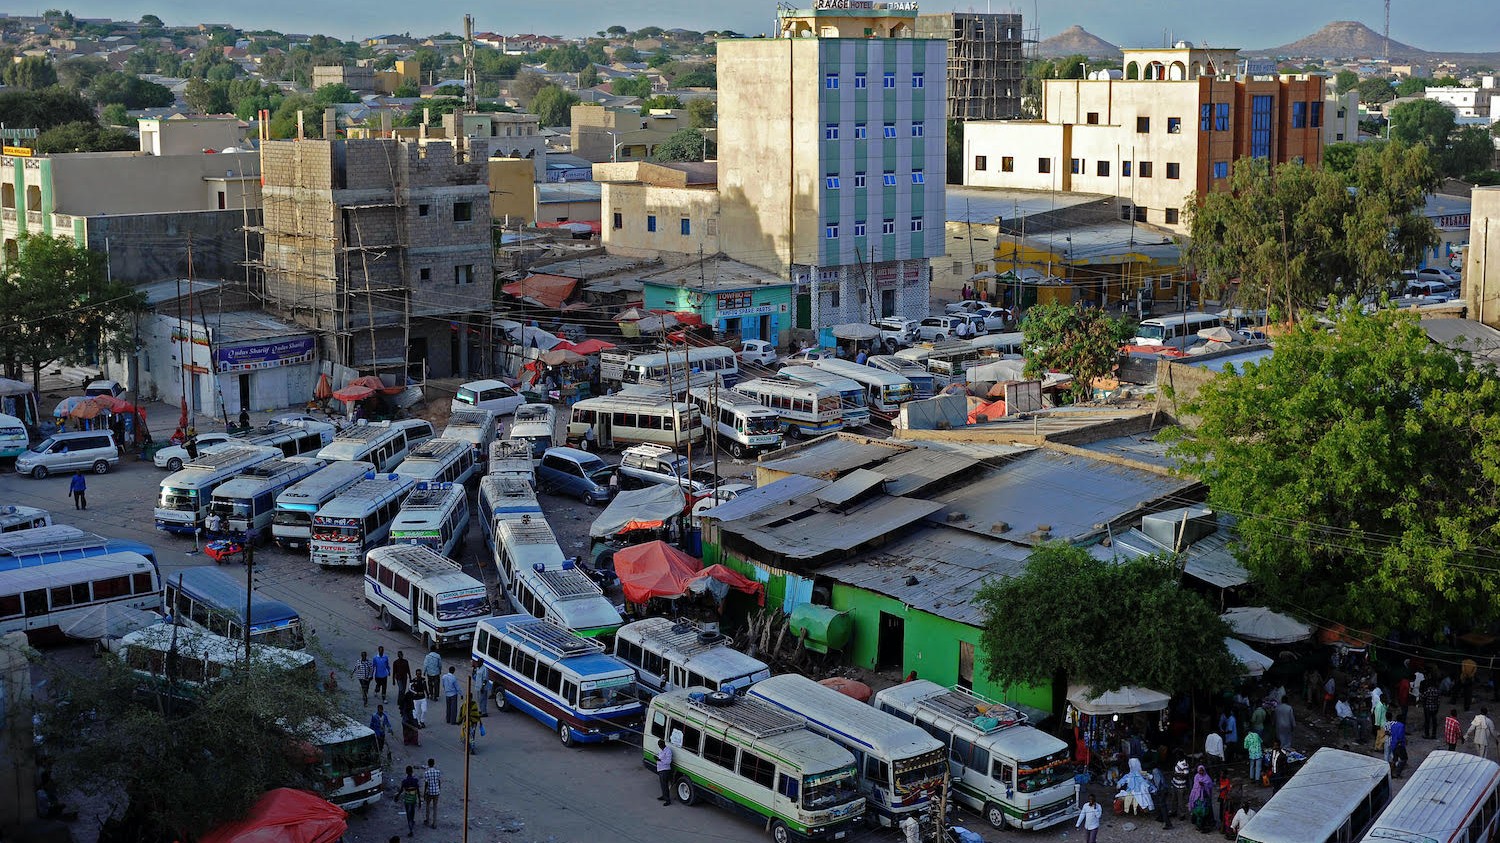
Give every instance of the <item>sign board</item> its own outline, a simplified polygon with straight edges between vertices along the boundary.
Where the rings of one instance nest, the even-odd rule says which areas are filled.
[[[305,336],[263,343],[214,349],[214,368],[219,372],[240,372],[274,368],[311,362],[314,348],[314,338]]]
[[[717,311],[717,318],[722,319],[755,316],[779,313],[785,314],[789,311],[786,303],[778,304],[769,303],[732,309],[721,309]]]
[[[818,10],[904,10],[913,11],[918,9],[918,4],[913,0],[889,0],[883,3],[876,0],[816,0],[814,8]]]
[[[1256,76],[1277,75],[1278,71],[1278,66],[1275,61],[1260,59],[1245,61],[1245,76]]]
[[[32,148],[5,145],[3,148],[3,154],[7,156],[30,157],[34,154]]]
[[[1471,215],[1467,213],[1461,214],[1452,214],[1440,215],[1437,219],[1437,227],[1441,229],[1466,229],[1470,227],[1471,223]]]

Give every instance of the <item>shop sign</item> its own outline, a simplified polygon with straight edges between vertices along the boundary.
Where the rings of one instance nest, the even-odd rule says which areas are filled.
[[[214,349],[214,360],[216,371],[223,372],[252,371],[307,363],[311,361],[314,348],[314,338],[305,336],[265,343]]]

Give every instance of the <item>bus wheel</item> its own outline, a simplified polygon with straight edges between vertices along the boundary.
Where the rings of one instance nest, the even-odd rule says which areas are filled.
[[[744,457],[745,449],[743,445],[737,441],[731,443],[729,447],[730,452],[734,458],[739,459]]]
[[[394,620],[388,611],[385,607],[381,607],[379,611],[379,620],[382,627],[388,631],[394,630]]]
[[[497,711],[507,711],[510,707],[504,690],[497,690],[493,699],[494,705]]]
[[[562,744],[567,747],[572,747],[576,745],[573,737],[571,728],[565,723],[559,724],[558,734]]]
[[[685,805],[693,805],[697,803],[698,799],[698,793],[696,787],[690,779],[685,776],[679,776],[676,782],[676,792],[678,800]]]
[[[796,425],[789,425],[785,433],[785,438],[793,441],[800,440],[803,435],[801,429]]]
[[[985,807],[985,818],[994,829],[1004,829],[1006,825],[1004,810],[998,804],[992,803],[987,803]]]
[[[791,834],[784,822],[777,820],[772,823],[770,831],[771,839],[777,843],[789,843],[792,839]]]

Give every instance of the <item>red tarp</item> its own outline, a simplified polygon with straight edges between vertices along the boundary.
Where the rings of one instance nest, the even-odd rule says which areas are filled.
[[[346,385],[346,389],[353,386],[362,386],[367,387],[381,394],[390,396],[399,394],[404,391],[405,387],[400,385],[394,386],[387,386],[376,376],[363,376],[355,378]]]
[[[245,819],[219,827],[200,838],[201,843],[336,843],[347,829],[346,812],[309,792],[285,788],[268,791],[254,805]]]
[[[1003,398],[999,400],[980,405],[970,412],[967,419],[968,425],[979,424],[977,416],[984,415],[989,420],[996,420],[1005,416],[1005,402]]]
[[[1136,353],[1178,358],[1186,356],[1185,352],[1175,347],[1169,346],[1124,345],[1118,350],[1123,354],[1129,354]]]
[[[748,579],[731,569],[719,564],[715,564],[704,569],[694,579],[709,577],[721,581],[730,587],[751,595],[755,595],[759,606],[765,606],[765,598],[764,585]]]
[[[529,299],[549,308],[559,308],[570,298],[578,283],[577,279],[561,276],[545,274],[534,274],[518,281],[502,286],[502,292],[513,297]]]
[[[661,541],[654,541],[616,551],[614,558],[615,571],[620,580],[626,601],[643,604],[653,597],[678,597],[686,591],[689,582],[696,578],[702,566],[701,561]]]
[[[576,344],[565,341],[561,342],[555,347],[573,351],[586,356],[596,354],[602,351],[617,348],[614,344],[599,339],[588,339]]]

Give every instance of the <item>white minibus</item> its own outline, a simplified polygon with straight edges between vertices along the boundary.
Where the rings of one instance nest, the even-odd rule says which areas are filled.
[[[211,453],[204,453],[161,481],[158,505],[155,509],[155,524],[157,529],[172,533],[192,535],[201,527],[208,513],[212,494],[218,487],[247,469],[281,456],[279,449],[260,446],[224,447]]]
[[[404,627],[422,642],[424,653],[433,646],[470,645],[479,619],[490,615],[490,604],[484,583],[464,573],[460,564],[424,546],[393,545],[373,549],[367,554],[364,581],[364,600],[376,611],[383,626],[388,630]]]
[[[498,440],[490,445],[487,475],[498,477],[512,477],[523,479],[534,488],[536,484],[536,464],[531,452],[531,446],[527,443],[514,442],[510,440]]]
[[[543,403],[528,403],[517,408],[513,416],[508,438],[513,442],[520,442],[528,445],[534,462],[539,462],[544,452],[555,445],[557,422],[556,410],[552,405]]]
[[[374,466],[369,462],[340,460],[329,463],[309,476],[297,482],[277,495],[275,512],[272,519],[272,534],[278,546],[285,548],[306,548],[310,545],[312,518],[319,508],[374,471]]]
[[[392,544],[420,545],[429,548],[444,556],[452,556],[464,543],[471,517],[465,487],[459,483],[417,481],[414,489],[404,500],[391,525],[389,539]]]
[[[1355,843],[1391,798],[1390,766],[1382,759],[1325,746],[1314,753],[1301,767],[1264,805],[1239,832],[1237,843]]]
[[[924,367],[934,378],[934,387],[939,388],[966,380],[965,371],[969,364],[981,356],[978,348],[966,341],[950,341],[928,346],[916,346],[898,351],[894,356]]]
[[[332,442],[320,450],[316,456],[326,461],[348,460],[373,463],[377,471],[387,471],[405,458],[413,443],[408,441],[408,427],[386,421],[375,423],[361,422],[337,433]]]
[[[867,403],[873,413],[887,419],[894,417],[899,411],[900,405],[915,398],[913,386],[909,380],[898,374],[874,367],[836,358],[828,358],[810,361],[809,365],[813,368],[849,379],[865,386]]]
[[[700,440],[705,436],[698,408],[690,404],[669,399],[634,395],[615,395],[582,400],[573,405],[567,433],[569,440],[583,440],[586,432],[592,429],[598,448],[643,443],[655,444],[673,447]]]
[[[325,465],[323,461],[309,457],[283,457],[272,459],[246,469],[214,490],[210,502],[210,512],[219,514],[225,521],[227,530],[243,540],[256,541],[268,536],[276,510],[277,497],[282,491],[315,473]]]
[[[1008,332],[1006,333],[990,334],[972,338],[966,341],[971,346],[977,350],[983,355],[1018,355],[1023,353],[1024,337],[1023,332]]]
[[[1069,749],[1062,740],[1028,725],[1025,715],[1013,708],[962,689],[950,689],[920,678],[877,692],[872,702],[879,710],[916,724],[949,747],[950,787],[954,800],[980,813],[995,828],[1041,829],[1072,819],[1079,813]]]
[[[843,426],[843,404],[839,393],[835,388],[782,377],[768,377],[750,380],[739,384],[734,390],[752,398],[776,413],[786,437],[795,439],[804,436],[816,436],[839,431]]]
[[[739,381],[738,356],[733,349],[721,346],[687,347],[631,357],[625,364],[622,379],[623,384],[654,384],[669,388],[680,387],[688,373],[696,373],[717,378],[722,385],[732,387]]]
[[[474,476],[478,470],[474,451],[470,443],[458,440],[435,438],[426,441],[411,449],[395,470],[403,476],[418,482],[454,483],[461,486]]]
[[[231,677],[242,669],[246,661],[243,641],[195,628],[156,624],[123,636],[119,646],[120,657],[136,676],[142,693],[191,701],[201,698],[208,686]],[[303,671],[311,678],[315,670],[313,654],[303,651],[295,651],[267,645],[255,645],[251,651],[257,666],[272,670]]]
[[[21,505],[6,505],[0,508],[0,533],[6,533],[53,525],[51,514],[46,510],[34,507]]]
[[[519,520],[524,514],[542,520],[542,511],[534,489],[525,477],[487,475],[480,480],[476,507],[485,546],[493,552],[495,548],[496,525],[503,520]]]
[[[497,437],[499,423],[493,410],[478,408],[469,408],[455,411],[451,413],[447,424],[441,433],[440,438],[468,442],[475,451],[475,461],[481,465],[487,460],[490,445]]]
[[[0,635],[11,632],[24,632],[32,645],[68,641],[61,628],[100,606],[113,605],[159,613],[162,605],[162,591],[157,566],[143,555],[130,552],[116,552],[35,566],[0,571]]]
[[[383,543],[389,534],[390,526],[406,497],[414,487],[414,481],[396,474],[367,476],[321,507],[313,517],[311,551],[311,561],[322,566],[362,566],[366,551]]]
[[[599,585],[580,570],[572,560],[566,560],[554,567],[535,566],[516,570],[509,595],[512,606],[517,610],[548,621],[584,637],[611,636],[622,626],[623,619],[612,603],[605,597]]]
[[[770,669],[765,663],[732,648],[728,638],[714,631],[704,630],[691,622],[652,617],[626,624],[615,634],[614,655],[635,667],[642,687],[652,693],[697,686],[716,690],[742,693],[753,684],[770,677]]]
[[[1490,759],[1466,753],[1438,750],[1430,753],[1371,826],[1361,843],[1486,843],[1495,839],[1500,821],[1500,766]]]
[[[935,394],[934,377],[924,366],[894,355],[875,355],[868,358],[867,365],[900,375],[908,380],[912,386],[914,399],[929,399]]]
[[[796,365],[783,367],[778,373],[779,376],[830,387],[836,390],[840,397],[844,427],[849,428],[857,427],[870,423],[871,414],[865,385],[842,375],[809,366]]]
[[[1199,343],[1198,332],[1203,329],[1216,327],[1222,325],[1220,316],[1199,312],[1189,312],[1159,317],[1154,317],[1143,320],[1138,327],[1136,334],[1130,341],[1131,345],[1152,346],[1165,346],[1183,349]]]
[[[707,427],[713,431],[734,457],[738,458],[780,448],[784,442],[779,414],[750,396],[731,389],[716,388],[711,390],[691,393],[691,401],[698,406]]]
[[[244,578],[232,576],[218,566],[198,566],[180,569],[164,579],[164,607],[175,622],[239,640],[245,636],[247,602],[250,613],[248,623],[252,642],[299,650],[307,645],[300,616],[290,605],[253,591],[247,594]]]
[[[521,513],[518,518],[499,518],[494,521],[495,532],[493,554],[499,587],[508,594],[513,590],[519,570],[534,568],[560,568],[566,559],[549,524],[541,514]]]
[[[782,674],[754,683],[747,694],[804,718],[812,730],[840,744],[854,755],[869,814],[873,813],[880,825],[896,828],[907,815],[917,814],[934,802],[941,802],[948,782],[947,745],[912,723],[879,710],[801,675]]]

